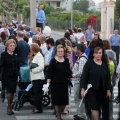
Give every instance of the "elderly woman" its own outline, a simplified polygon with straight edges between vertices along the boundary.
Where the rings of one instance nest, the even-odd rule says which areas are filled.
[[[7,114],[10,115],[14,114],[14,112],[12,110],[11,105],[14,95],[14,94],[16,91],[17,82],[19,73],[19,62],[17,57],[14,53],[15,48],[16,46],[16,42],[12,39],[11,39],[6,42],[6,46],[7,50],[1,54],[0,69],[0,73],[3,69],[2,76],[2,82],[4,82],[7,94],[8,105],[7,108]]]
[[[88,60],[85,65],[83,71],[82,79],[81,84],[82,91],[81,92],[81,96],[86,99],[89,109],[90,107],[91,112],[91,116],[93,120],[100,120],[100,117],[99,112],[100,108],[104,108],[106,106],[106,102],[108,102],[108,98],[112,97],[111,96],[110,87],[111,89],[110,81],[110,77],[109,73],[108,64],[107,60],[104,54],[104,50],[100,47],[95,47],[93,53],[93,58],[92,60]],[[109,112],[103,112],[102,116],[103,120],[109,120]],[[92,88],[90,88],[85,98],[85,95],[84,97],[85,89],[86,89],[88,84],[92,84]],[[108,111],[109,106],[108,108],[106,108]]]
[[[30,49],[31,53],[35,56],[34,57],[32,61],[30,66],[31,72],[30,72],[32,84],[33,84],[33,94],[34,92],[36,102],[35,109],[33,109],[33,113],[41,113],[43,112],[42,105],[42,89],[44,82],[44,71],[43,73],[44,67],[44,61],[43,57],[40,52],[40,48],[38,44],[37,43],[33,43],[32,45],[31,43]]]
[[[52,102],[54,106],[55,104],[55,107],[57,115],[57,120],[62,120],[61,118],[61,114],[63,111],[66,105],[68,105],[68,81],[71,77],[72,79],[72,72],[71,74],[70,69],[69,61],[68,59],[64,57],[66,49],[65,51],[65,47],[64,49],[63,45],[59,45],[56,47],[55,54],[56,52],[56,57],[51,60],[48,70],[47,79],[47,86],[49,83],[51,88],[51,92]]]

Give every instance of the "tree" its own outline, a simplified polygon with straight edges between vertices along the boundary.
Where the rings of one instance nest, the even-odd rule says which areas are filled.
[[[115,5],[115,13],[118,15],[116,16],[120,16],[120,0],[116,0]]]
[[[28,4],[28,0],[0,0],[0,11],[1,11],[10,15],[12,15],[18,13],[23,13],[24,11],[24,6]]]
[[[74,2],[73,9],[78,10],[84,13],[86,13],[88,11],[89,5],[89,1],[87,0],[81,0],[78,2]]]
[[[51,13],[52,12],[56,11],[55,10],[54,7],[50,6],[46,6],[44,12],[45,10],[45,13],[46,15]]]

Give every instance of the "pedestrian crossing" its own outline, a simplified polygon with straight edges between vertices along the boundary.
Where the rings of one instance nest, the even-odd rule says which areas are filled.
[[[42,120],[56,120],[57,119],[55,115],[52,115],[54,111],[49,108],[51,107],[45,108],[43,109],[43,113],[37,114],[32,114],[32,108],[29,103],[27,103],[23,106],[24,107],[19,110],[21,111],[15,111],[15,113],[17,120],[39,120],[37,119]],[[69,110],[69,114],[65,115],[62,115],[62,118],[65,120],[73,120],[73,115],[75,114],[76,110],[74,100],[74,91],[72,88],[71,93],[71,99],[70,97],[71,102]]]
[[[53,115],[53,110],[50,109],[50,107],[46,108],[45,107],[43,113],[36,114],[32,114],[32,110],[33,106],[32,106],[28,103],[27,103],[23,106],[24,107],[19,110],[21,111],[15,111],[15,116],[17,120],[54,120],[58,119],[54,116],[56,115]],[[71,96],[70,99],[71,97],[71,102],[69,110],[70,111],[69,114],[65,115],[62,115],[63,120],[73,120],[73,115],[75,114],[76,110],[74,100],[74,91],[72,88],[71,92]],[[118,116],[119,108],[120,107],[119,104],[113,103],[114,108],[113,109],[113,116],[114,120],[118,120]],[[114,97],[116,97],[118,92],[118,88],[116,87],[114,87]]]

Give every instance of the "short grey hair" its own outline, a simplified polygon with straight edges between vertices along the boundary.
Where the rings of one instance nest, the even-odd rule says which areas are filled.
[[[46,40],[46,36],[43,34],[41,35],[40,35],[39,39],[46,41],[44,40]]]
[[[38,40],[38,35],[33,35],[32,38],[34,40]]]
[[[115,54],[114,51],[110,50],[105,50],[106,55],[112,60],[115,58]]]

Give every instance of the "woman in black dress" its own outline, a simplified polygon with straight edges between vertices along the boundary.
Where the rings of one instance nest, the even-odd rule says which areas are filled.
[[[108,102],[108,98],[111,97],[111,93],[110,91],[111,87],[110,82],[110,78],[108,66],[107,61],[105,58],[103,49],[100,47],[96,47],[95,46],[94,51],[93,55],[95,57],[91,60],[88,60],[85,65],[83,71],[81,83],[81,89],[82,87],[81,95],[84,99],[84,96],[85,98],[89,108],[90,108],[92,117],[92,120],[100,120],[99,115],[99,111],[101,107],[103,111],[102,116],[103,119],[101,120],[109,120],[109,113],[108,111],[105,115],[104,109],[105,111],[104,107],[108,104],[105,103]],[[86,89],[88,84],[92,84],[92,88],[90,88],[86,96],[86,97],[84,95],[85,89]],[[108,105],[107,107],[109,107]],[[106,109],[107,111],[107,108]]]
[[[2,70],[2,82],[4,82],[7,94],[8,105],[7,110],[7,114],[10,115],[14,114],[12,110],[11,105],[14,95],[14,94],[16,91],[17,82],[19,73],[19,62],[17,57],[14,53],[14,52],[16,46],[16,42],[12,39],[11,39],[6,42],[6,46],[7,50],[3,53],[1,54],[0,67],[0,73]]]
[[[72,74],[71,74],[69,62],[67,58],[64,58],[65,52],[66,51],[64,47],[62,46],[64,45],[59,45],[56,47],[55,54],[56,52],[56,57],[51,60],[48,70],[47,80],[47,84],[49,84],[50,82],[51,92],[52,102],[55,107],[57,115],[57,120],[62,120],[61,118],[61,114],[63,111],[66,105],[68,105],[68,79],[72,78]]]

